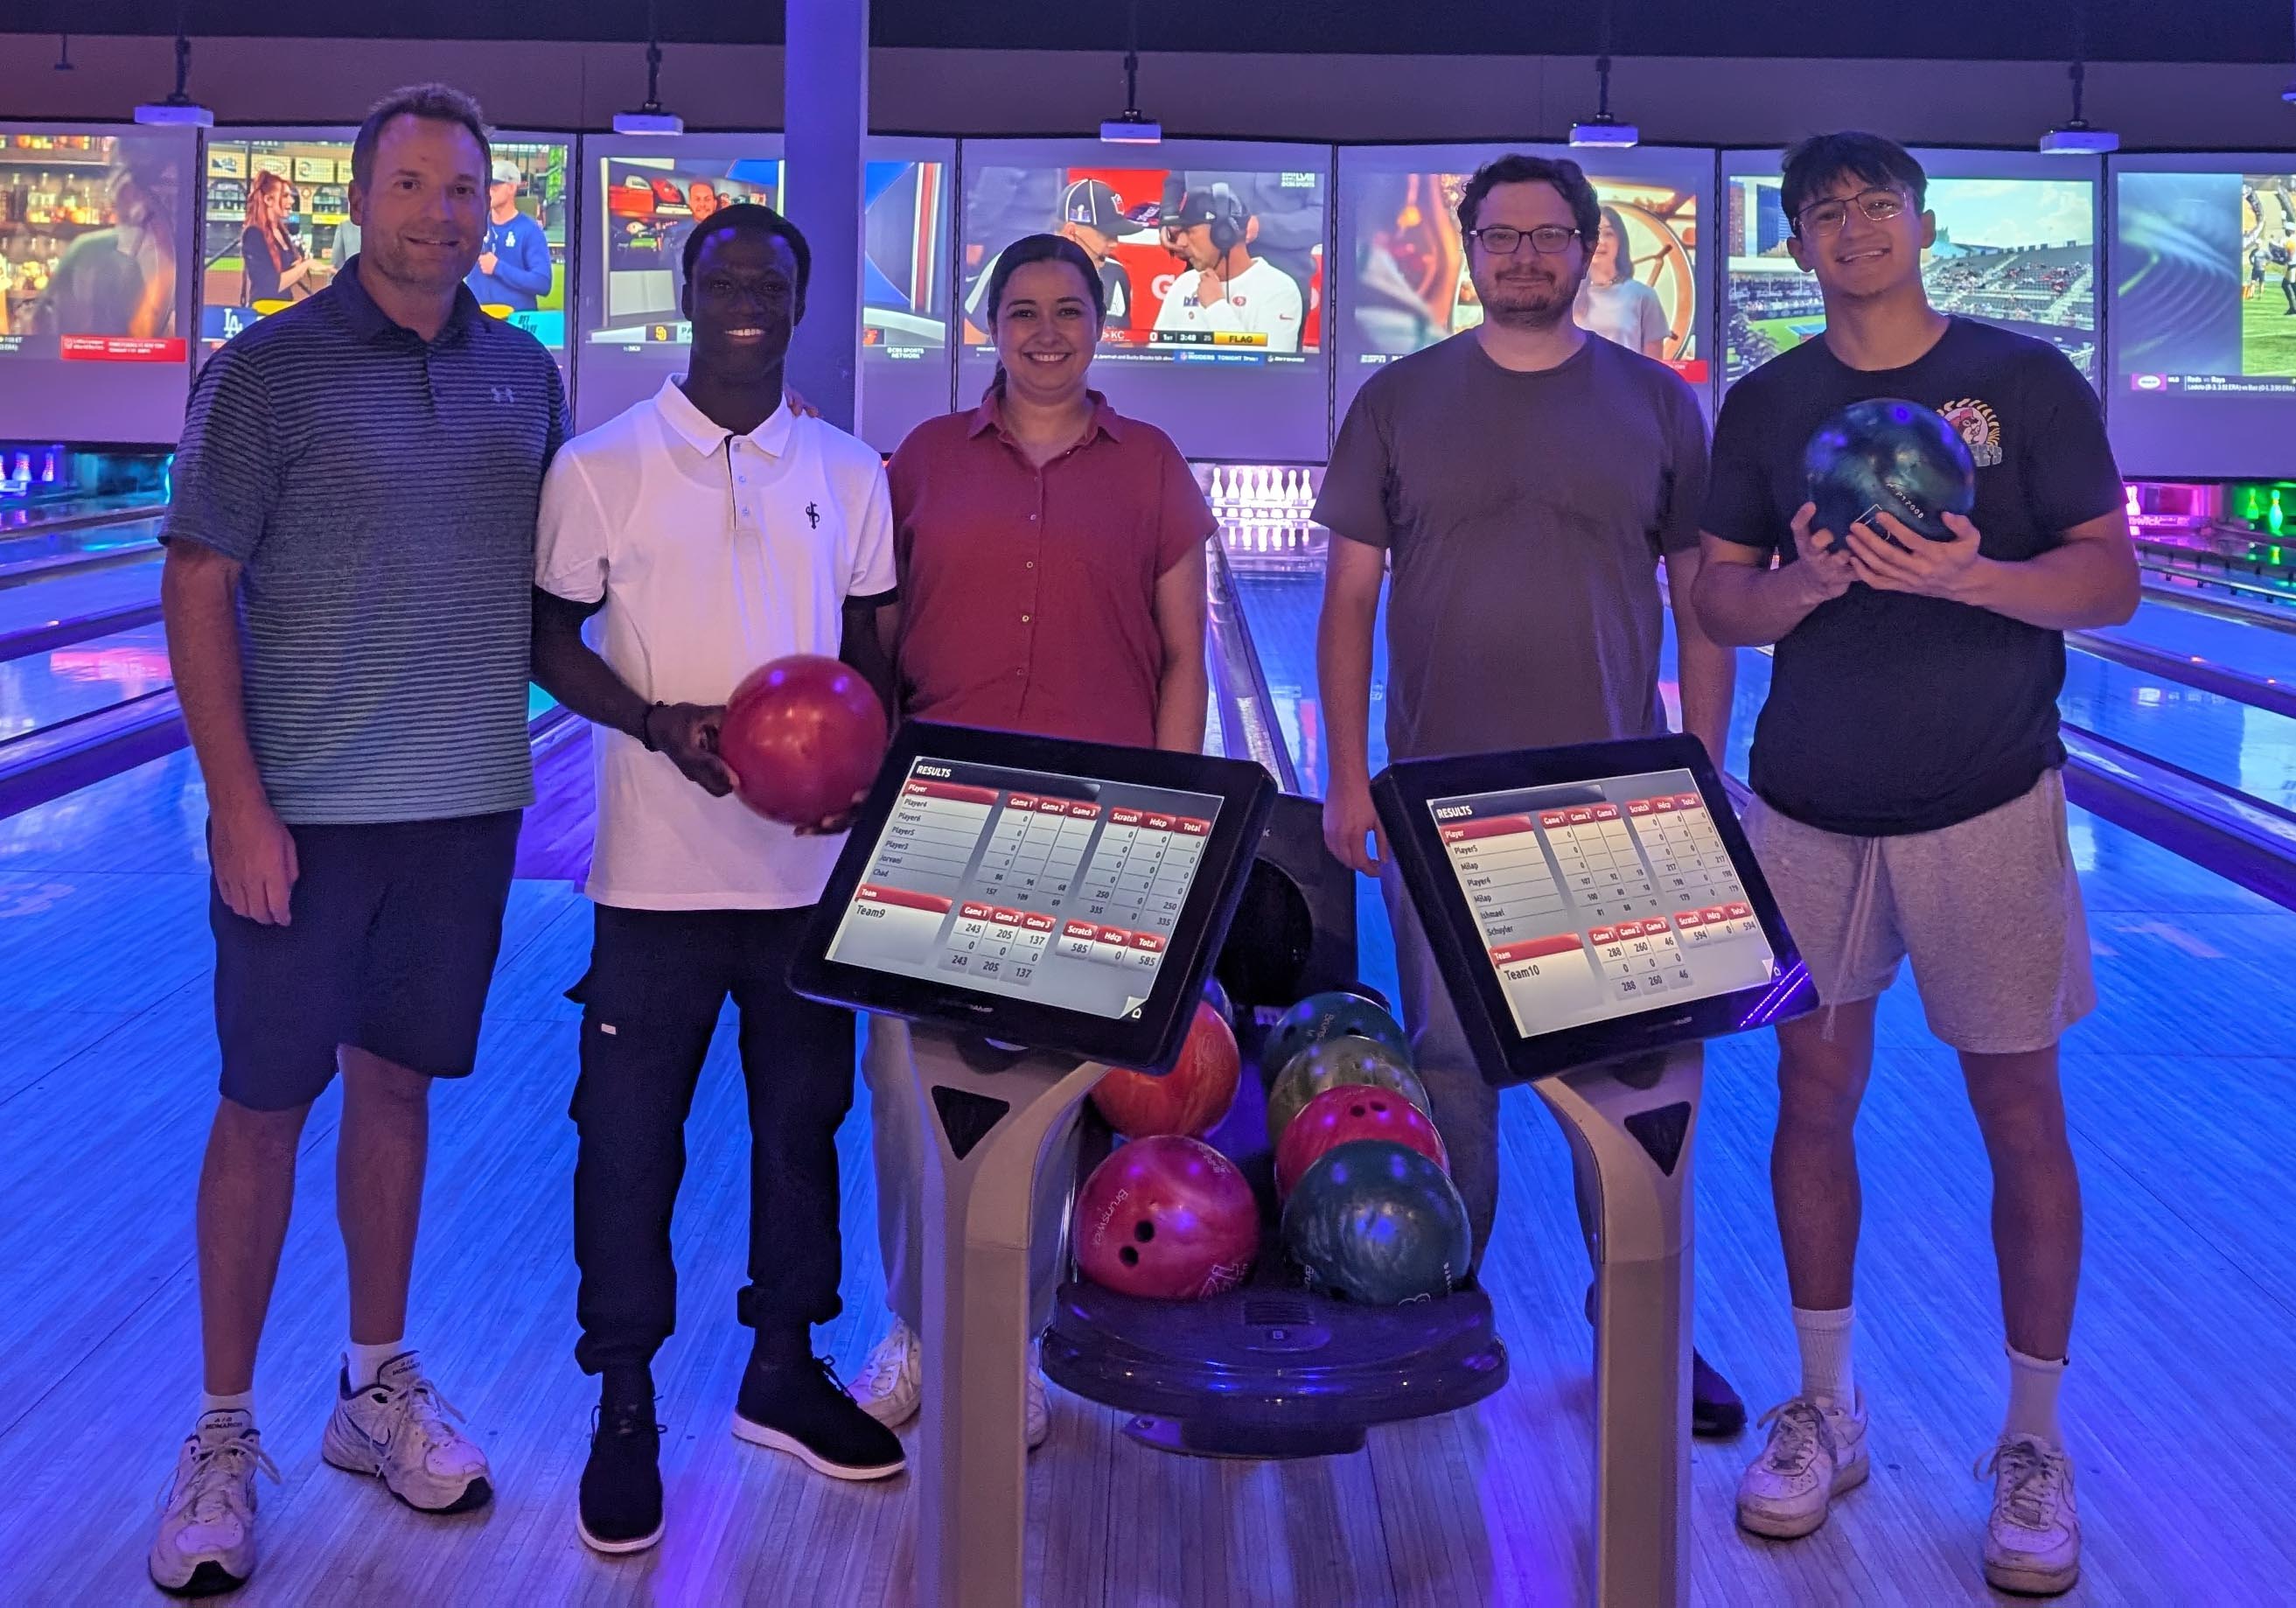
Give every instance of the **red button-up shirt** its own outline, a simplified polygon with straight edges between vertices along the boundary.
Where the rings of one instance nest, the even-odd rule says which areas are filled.
[[[1119,744],[1152,747],[1165,653],[1154,611],[1156,580],[1217,529],[1209,506],[1179,451],[1160,429],[1120,415],[1095,391],[1093,422],[1079,442],[1039,469],[1004,431],[993,391],[977,408],[933,419],[914,429],[893,456],[889,469],[902,605],[898,662],[906,714],[928,719]]]

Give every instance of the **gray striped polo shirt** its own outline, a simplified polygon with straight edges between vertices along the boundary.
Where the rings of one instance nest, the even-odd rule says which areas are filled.
[[[362,290],[354,265],[311,299],[257,322],[209,358],[192,389],[163,540],[199,542],[243,563],[241,600],[244,701],[254,757],[274,808],[291,825],[357,824],[451,818],[524,807],[534,796],[526,723],[530,593],[540,481],[567,429],[564,385],[554,360],[531,335],[486,316],[465,289],[441,334],[430,343],[390,319]]]

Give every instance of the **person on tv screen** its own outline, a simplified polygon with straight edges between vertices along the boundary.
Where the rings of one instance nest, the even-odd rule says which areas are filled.
[[[295,189],[281,173],[266,169],[256,175],[248,193],[240,245],[243,271],[242,305],[250,307],[302,299],[316,288],[309,283],[314,265],[292,229],[292,218],[299,199]]]
[[[1258,220],[1227,184],[1185,189],[1161,212],[1160,224],[1164,244],[1186,265],[1166,294],[1153,325],[1156,332],[1206,331],[1263,335],[1269,353],[1297,353],[1300,344],[1304,299],[1297,282],[1280,269],[1253,256],[1249,247],[1258,233]]]
[[[1064,185],[1050,232],[1081,247],[1092,262],[1103,287],[1103,328],[1128,328],[1136,299],[1129,270],[1111,254],[1119,239],[1142,226],[1142,219],[1127,211],[1120,194],[1105,181],[1082,177]],[[982,309],[1002,259],[1002,252],[989,261],[965,303],[965,314],[975,328],[986,330],[988,321]]]
[[[1662,358],[1670,326],[1654,288],[1636,279],[1625,224],[1618,209],[1606,205],[1601,209],[1601,225],[1587,277],[1582,283],[1573,312],[1578,324],[1590,332],[1653,358]]]
[[[685,286],[685,257],[686,245],[697,227],[729,202],[723,201],[715,185],[707,178],[696,177],[690,182],[685,194],[690,217],[672,224],[660,236],[660,250],[673,275],[674,306],[683,308]]]
[[[2008,1593],[2058,1595],[2079,1575],[2081,1526],[2058,1400],[2067,1373],[2083,1243],[2081,1190],[2060,1079],[2060,1040],[2097,1003],[2089,935],[2069,830],[2058,697],[2065,678],[2065,632],[2125,624],[2142,595],[2120,475],[2095,390],[2050,342],[1936,308],[1923,283],[1923,257],[1939,235],[1923,167],[1901,145],[1872,134],[1844,132],[1810,138],[1784,154],[1778,200],[1792,258],[1823,296],[1824,330],[1738,381],[1717,419],[1694,606],[1717,641],[1774,650],[1768,692],[1754,729],[1745,829],[1824,1008],[1776,1027],[1778,1108],[1769,1165],[1800,1369],[1795,1393],[1764,1416],[1769,1435],[1738,1487],[1738,1523],[1756,1535],[1790,1540],[1820,1530],[1839,1495],[1890,1466],[1867,1446],[1867,1406],[1852,1358],[1861,1191],[1854,1130],[1874,1067],[1877,1008],[1906,959],[1930,1032],[1957,1054],[1959,1079],[1926,1084],[1906,1110],[1917,1124],[1959,1120],[1964,1098],[1988,1154],[2000,1319],[1979,1336],[2008,1399],[1984,1468],[1995,1488],[1980,1555],[1987,1582]],[[1883,512],[1815,525],[1804,446],[1845,405],[1883,398],[1935,409],[1970,442],[1976,487],[1972,514],[1943,513],[1946,539],[1926,539]],[[1974,1372],[1979,1346],[1882,1301],[1874,1317],[1912,1320],[1931,1366]],[[1928,1253],[1975,1276],[1978,1245],[1937,1243]]]
[[[538,299],[553,288],[554,270],[548,241],[540,221],[519,210],[516,201],[523,181],[519,165],[506,158],[493,160],[488,192],[489,212],[485,245],[467,283],[483,308],[507,308],[513,312],[532,312],[538,307]]]
[[[1039,233],[1006,247],[986,282],[982,315],[996,342],[997,374],[977,406],[920,423],[895,452],[889,468],[900,599],[896,654],[904,717],[1169,751],[1200,752],[1206,722],[1206,540],[1218,527],[1193,472],[1168,436],[1151,423],[1121,415],[1086,381],[1103,326],[1105,282],[1088,250],[1073,239]],[[871,1019],[862,1066],[871,1089],[880,1246],[892,1322],[852,1389],[863,1408],[894,1427],[919,1412],[922,1374],[924,1130],[912,1088],[907,1023],[881,1015]],[[1029,1285],[1032,1333],[1049,1323],[1061,1268],[1069,1187],[1078,1160],[1073,1117],[1046,1138],[1048,1161],[1034,1204]],[[1035,1366],[1027,1371],[1024,1431],[1031,1448],[1046,1440],[1051,1425],[1046,1382]]]
[[[119,140],[108,182],[112,226],[80,236],[58,261],[29,319],[33,332],[45,335],[91,334],[164,339],[175,333],[177,267],[173,206],[178,182],[176,166],[164,152]]]
[[[1136,226],[1125,213],[1119,193],[1103,180],[1081,179],[1070,184],[1062,193],[1061,222],[1054,232],[1081,246],[1095,264],[1103,284],[1105,306],[1104,322],[1128,324],[1135,298],[1129,271],[1111,256],[1116,242]]]
[[[1375,632],[1386,593],[1388,748],[1397,759],[1659,736],[1669,729],[1660,688],[1661,562],[1675,614],[1682,726],[1716,757],[1726,753],[1735,660],[1708,639],[1686,602],[1699,567],[1698,518],[1708,464],[1704,418],[1689,384],[1664,365],[1582,331],[1570,314],[1601,227],[1596,193],[1576,162],[1511,153],[1482,167],[1461,191],[1456,214],[1483,316],[1480,324],[1376,369],[1348,409],[1312,513],[1331,532],[1318,633],[1318,682],[1330,759],[1324,838],[1335,858],[1380,882],[1393,931],[1404,1024],[1472,1227],[1474,1257],[1486,1254],[1500,1198],[1499,1092],[1483,1079],[1420,919],[1387,851],[1372,797],[1368,741]],[[1734,1435],[1745,1424],[1744,1405],[1724,1377],[1693,1351],[1692,1429],[1701,1435]],[[1593,1257],[1594,1181],[1574,1169],[1581,1225]],[[1696,1062],[1696,1043],[1661,1053]]]

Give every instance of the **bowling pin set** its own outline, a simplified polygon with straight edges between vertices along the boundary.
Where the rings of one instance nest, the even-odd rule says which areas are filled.
[[[1316,491],[1312,469],[1267,465],[1212,465],[1204,486],[1207,496],[1223,529],[1225,541],[1230,554],[1303,553],[1309,547],[1309,529]]]

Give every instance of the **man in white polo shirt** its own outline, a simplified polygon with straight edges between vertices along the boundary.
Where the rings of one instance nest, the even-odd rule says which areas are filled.
[[[770,208],[740,203],[716,211],[685,242],[683,311],[694,331],[687,374],[562,451],[542,490],[534,623],[534,678],[598,730],[596,842],[586,890],[596,905],[592,964],[573,995],[585,1006],[573,1117],[580,1132],[574,1201],[580,1367],[602,1378],[602,1399],[580,1489],[579,1535],[594,1549],[617,1554],[651,1547],[663,1530],[652,1358],[676,1320],[670,1219],[685,1162],[683,1129],[715,1023],[729,995],[738,1008],[752,1150],[750,1272],[737,1313],[756,1333],[734,1421],[734,1433],[840,1479],[880,1479],[904,1466],[899,1440],[856,1406],[811,1346],[809,1328],[838,1315],[840,1260],[836,1132],[852,1101],[855,1038],[851,1013],[798,998],[785,983],[793,948],[842,842],[835,822],[802,833],[763,820],[730,796],[732,777],[714,749],[726,697],[749,669],[789,652],[840,654],[890,693],[886,652],[896,575],[887,480],[872,448],[783,403],[783,358],[802,308],[810,254],[798,230]],[[583,639],[595,614],[598,651]]]

